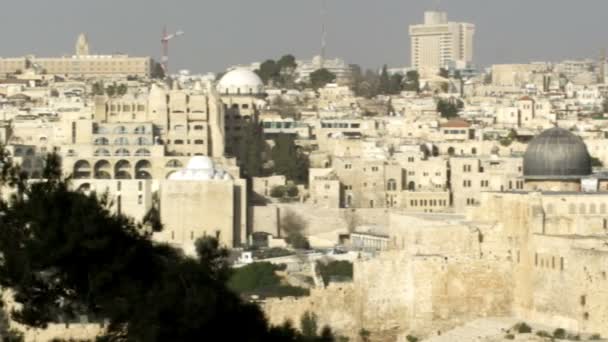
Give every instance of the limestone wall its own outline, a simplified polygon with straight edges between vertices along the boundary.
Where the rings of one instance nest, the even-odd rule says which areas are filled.
[[[513,281],[509,263],[489,253],[480,253],[481,247],[478,230],[496,230],[494,226],[473,227],[456,222],[439,221],[435,222],[416,217],[395,214],[390,217],[391,234],[401,231],[398,239],[403,238],[403,247],[384,252],[369,260],[359,260],[354,263],[354,277],[352,285],[314,290],[309,298],[267,301],[263,308],[273,323],[279,323],[286,318],[298,321],[300,316],[309,311],[318,313],[320,324],[328,324],[339,333],[353,337],[362,328],[369,330],[378,341],[396,340],[399,335],[409,332],[417,336],[423,336],[440,330],[444,331],[475,318],[506,315],[511,312],[512,295],[511,286]],[[494,243],[495,239],[489,238],[488,243]]]

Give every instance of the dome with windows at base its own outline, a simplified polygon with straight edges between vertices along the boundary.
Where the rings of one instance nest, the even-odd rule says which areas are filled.
[[[550,179],[555,178],[578,178],[587,176],[592,173],[591,158],[586,146],[582,139],[569,131],[560,127],[555,127],[541,133],[537,136],[529,143],[524,156],[523,164],[524,168],[523,173],[526,178]]]
[[[261,95],[264,91],[264,84],[260,77],[254,72],[250,70],[242,68],[238,68],[228,72],[220,80],[217,87],[219,93],[223,95]]]

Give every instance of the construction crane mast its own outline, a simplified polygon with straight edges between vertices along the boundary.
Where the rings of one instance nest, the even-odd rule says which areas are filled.
[[[179,30],[174,33],[170,34],[168,32],[166,26],[163,29],[163,31],[161,39],[162,51],[161,64],[166,75],[170,74],[169,73],[169,41],[174,38],[183,35],[184,33],[183,31]]]

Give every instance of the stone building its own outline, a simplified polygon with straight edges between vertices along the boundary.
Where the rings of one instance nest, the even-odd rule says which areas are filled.
[[[481,193],[485,191],[511,191],[524,189],[524,182],[521,176],[523,175],[522,170],[523,158],[515,156],[500,156],[496,154],[482,156],[463,156],[451,157],[449,161],[450,165],[450,188],[452,192],[452,205],[457,212],[464,212],[467,207],[478,205],[481,198]]]
[[[149,57],[131,57],[127,55],[95,55],[89,54],[89,46],[85,36],[81,34],[78,39],[76,44],[75,55],[59,57],[41,57],[31,56],[8,58],[0,58],[0,75],[12,74],[24,71],[32,66],[41,72],[43,71],[48,75],[54,75],[64,77],[99,78],[97,77],[134,76],[147,78],[150,77],[152,66],[152,59]]]
[[[268,300],[263,307],[271,321],[276,323],[287,318],[296,319],[307,311],[319,313],[319,324],[330,324],[339,333],[355,338],[355,333],[364,327],[380,340],[405,340],[406,335],[429,337],[440,335],[445,331],[483,317],[509,317],[554,329],[563,328],[574,333],[608,335],[608,294],[606,290],[608,246],[608,192],[582,192],[585,186],[573,187],[576,181],[583,184],[590,167],[584,144],[568,132],[555,127],[543,133],[530,145],[527,156],[536,156],[523,159],[524,189],[481,192],[479,203],[469,209],[467,215],[390,213],[386,232],[387,248],[377,258],[355,261],[353,283],[313,290],[310,297],[294,300]],[[533,186],[540,187],[539,191],[526,189]],[[536,174],[542,178],[526,178]]]
[[[243,136],[245,125],[256,120],[259,113],[259,109],[264,105],[264,84],[257,74],[247,69],[240,68],[229,71],[221,78],[217,85],[217,90],[220,95],[225,111],[225,120],[226,152],[230,155],[237,155],[238,151],[238,147]]]

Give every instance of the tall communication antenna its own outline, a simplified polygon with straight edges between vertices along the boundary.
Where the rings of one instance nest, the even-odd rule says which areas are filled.
[[[321,44],[320,67],[324,68],[325,59],[326,55],[326,47],[327,29],[326,24],[327,4],[327,0],[321,0]]]
[[[163,31],[161,39],[162,51],[161,64],[166,75],[170,74],[169,73],[169,41],[174,38],[182,35],[185,33],[179,29],[177,32],[170,34],[167,31],[166,25],[163,29]]]

